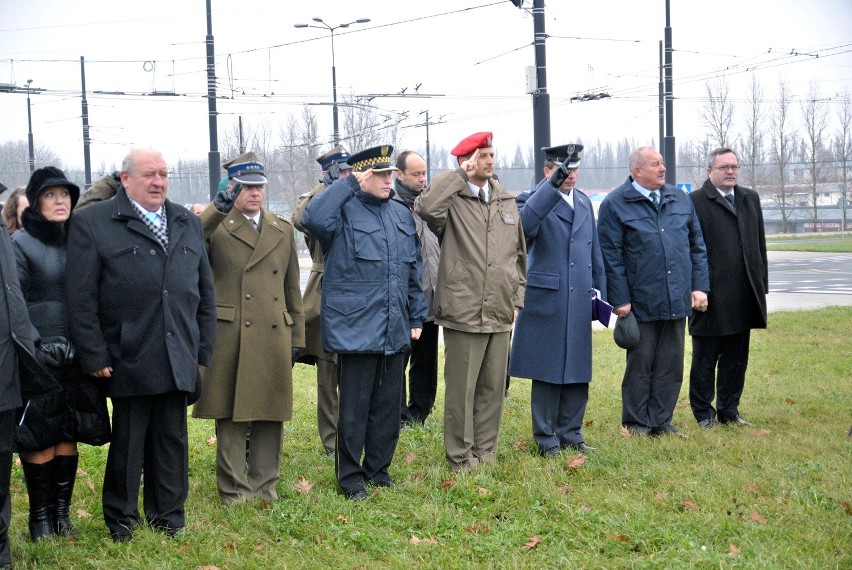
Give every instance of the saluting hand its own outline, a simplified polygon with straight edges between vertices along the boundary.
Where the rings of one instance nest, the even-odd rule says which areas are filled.
[[[476,169],[476,162],[478,158],[480,153],[480,149],[478,149],[473,152],[469,158],[462,162],[460,166],[468,176],[474,173]]]

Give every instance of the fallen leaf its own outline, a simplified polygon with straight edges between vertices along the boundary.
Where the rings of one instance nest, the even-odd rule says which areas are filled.
[[[590,427],[593,425],[594,421],[595,420],[587,420],[584,425],[586,427]]]
[[[437,544],[437,538],[431,537],[422,538],[422,539],[412,535],[410,539],[410,543],[414,545],[429,544]]]
[[[523,544],[523,548],[529,549],[533,549],[535,548],[540,544],[541,540],[539,536],[532,536],[527,543]]]
[[[620,534],[616,536],[616,540],[623,543],[629,542],[629,538],[626,535]]]
[[[258,504],[258,510],[264,510],[268,508],[269,504],[268,500],[262,499],[261,499]]]
[[[563,494],[571,493],[575,489],[570,485],[566,484],[558,488],[557,491]]]
[[[478,493],[484,496],[487,496],[491,494],[489,490],[483,487],[478,486],[476,489]]]
[[[312,489],[313,485],[304,476],[300,476],[298,481],[293,487],[294,491],[302,494],[306,494]]]
[[[345,523],[347,523],[349,518],[342,515],[338,515],[337,517],[337,521]]]
[[[743,489],[749,491],[753,492],[755,495],[760,494],[760,489],[757,483],[751,482],[752,483],[747,483],[743,485]]]
[[[318,535],[317,534],[314,538],[315,543],[318,545],[322,543],[322,538]]]
[[[570,468],[576,469],[580,467],[588,460],[588,456],[582,454],[577,455],[573,455],[569,458],[566,465]]]
[[[592,511],[592,507],[590,505],[586,504],[587,505],[582,505],[578,507],[578,510],[581,511],[586,512],[590,512]]]
[[[22,464],[20,458],[16,456],[14,462],[16,466],[21,467]]]
[[[749,517],[751,521],[756,522],[760,524],[766,524],[767,522],[765,518],[756,510],[758,509],[753,508]]]
[[[670,497],[670,493],[668,492],[663,492],[656,494],[653,498],[658,501],[662,501],[666,500]]]
[[[77,475],[87,476],[88,474],[86,471],[81,468],[78,467],[77,471]]]
[[[410,479],[412,482],[417,483],[424,481],[425,477],[423,474],[414,474]]]
[[[188,552],[190,548],[189,544],[183,544],[176,549],[179,553],[184,554]]]
[[[255,545],[255,551],[260,551],[264,550],[265,546],[263,543],[259,543]]]
[[[211,436],[207,441],[208,446],[211,446],[216,445],[217,441],[217,440],[216,436]]]
[[[95,492],[95,486],[91,478],[87,478],[85,482],[87,487],[91,490],[89,491]]]
[[[784,400],[787,404],[791,405],[795,404],[795,400],[789,397],[785,397]]]
[[[411,451],[412,452],[408,452],[404,457],[404,460],[406,464],[410,464],[415,460],[417,456],[415,452]]]
[[[630,432],[628,428],[622,425],[619,430],[620,434],[625,438],[630,438],[632,434]]]
[[[514,450],[520,451],[524,451],[528,450],[529,446],[529,444],[527,440],[516,440],[518,441],[514,442],[512,446]]]
[[[236,552],[236,545],[232,543],[229,543],[225,545],[225,549],[232,555]]]
[[[466,532],[476,534],[481,533],[485,533],[490,532],[490,528],[488,526],[484,526],[476,524],[465,528]]]
[[[87,511],[83,508],[78,508],[77,507],[76,512],[77,517],[82,518],[90,518],[92,515]]]
[[[201,566],[196,566],[195,570],[220,570],[217,566],[213,565],[205,565]]]
[[[848,501],[842,501],[841,499],[840,503],[841,505],[844,509],[847,515],[848,515],[852,516],[852,504]]]
[[[695,510],[699,509],[697,504],[694,500],[690,499],[686,499],[681,502],[681,504],[684,509],[691,510]]]
[[[741,549],[732,543],[730,543],[729,546],[728,552],[728,556],[731,558],[736,558],[740,555],[741,551]]]
[[[443,489],[447,489],[451,488],[455,486],[456,482],[454,479],[446,479],[441,481],[441,486]]]
[[[754,432],[755,436],[763,437],[768,435],[771,434],[771,430],[764,428],[760,429],[759,429]]]

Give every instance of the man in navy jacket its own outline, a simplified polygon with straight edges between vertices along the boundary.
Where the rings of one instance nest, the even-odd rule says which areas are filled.
[[[623,318],[632,311],[638,323],[640,332],[639,347],[627,352],[627,363],[622,384],[622,425],[635,435],[679,434],[671,421],[682,383],[686,318],[695,310],[706,311],[709,282],[706,250],[699,221],[689,196],[675,187],[665,184],[665,168],[661,154],[651,147],[640,147],[630,153],[628,167],[631,174],[625,183],[608,194],[599,209],[598,230],[606,273],[609,302],[618,316]]]
[[[403,204],[390,198],[393,186],[391,155],[394,147],[387,145],[365,150],[351,156],[352,175],[336,181],[311,201],[302,218],[302,225],[321,242],[325,259],[321,307],[323,350],[338,354],[339,414],[335,465],[339,484],[346,498],[357,500],[368,498],[364,484],[391,487],[393,482],[388,472],[399,436],[399,413],[406,356],[411,340],[419,338],[427,311],[421,285],[421,252],[411,211]]]

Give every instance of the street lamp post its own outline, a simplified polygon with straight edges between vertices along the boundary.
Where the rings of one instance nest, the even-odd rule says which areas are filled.
[[[333,139],[334,145],[338,145],[340,141],[339,133],[336,76],[334,40],[334,31],[341,28],[346,28],[353,24],[367,23],[371,21],[369,18],[363,18],[335,26],[331,26],[322,19],[314,16],[313,21],[321,24],[321,26],[306,24],[295,24],[294,27],[299,28],[310,28],[325,29],[329,31],[331,40],[332,66],[333,107]]]
[[[32,79],[27,79],[27,100],[28,122],[28,149],[29,157],[28,155],[30,172],[31,174],[35,171],[34,162],[34,147],[31,115],[30,92],[30,86],[32,82]]]

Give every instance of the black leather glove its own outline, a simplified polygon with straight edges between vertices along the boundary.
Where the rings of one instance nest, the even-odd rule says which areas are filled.
[[[322,182],[326,187],[330,186],[333,182],[339,179],[340,172],[340,168],[339,164],[335,161],[326,171],[324,176]]]
[[[562,163],[557,164],[556,168],[551,175],[549,181],[552,186],[558,190],[566,180],[569,174],[569,170]]]
[[[234,202],[242,189],[242,185],[239,183],[235,183],[230,189],[226,189],[224,192],[220,192],[214,197],[213,204],[219,212],[226,214],[230,212],[233,207]]]
[[[76,352],[71,341],[61,336],[43,338],[40,349],[46,363],[55,367],[62,367],[71,364],[75,357]]]

